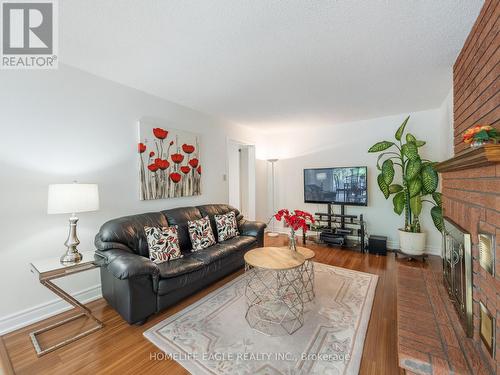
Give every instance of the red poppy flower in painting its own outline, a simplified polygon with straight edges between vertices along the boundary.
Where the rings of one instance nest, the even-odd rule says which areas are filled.
[[[174,141],[171,141],[170,144],[171,147],[174,143]]]
[[[157,158],[156,160],[155,158],[155,164],[159,169],[163,170],[167,169],[170,165],[169,161],[164,159],[162,160],[161,158]]]
[[[200,176],[202,172],[201,167],[200,165],[197,169],[198,174],[200,174]]]
[[[156,172],[158,170],[158,166],[157,165],[153,163],[153,164],[148,165],[148,169],[152,172]]]
[[[181,175],[178,173],[174,172],[170,174],[170,178],[174,183],[178,183],[181,179]]]
[[[190,171],[192,169],[188,166],[184,166],[180,167],[180,169],[184,174],[188,174]]]
[[[196,158],[192,158],[194,159],[189,160],[189,165],[193,168],[197,168],[198,166],[199,160]]]
[[[177,154],[172,154],[171,158],[173,162],[177,164],[181,163],[184,159],[184,156],[182,154],[176,153]]]
[[[149,154],[149,157],[154,157],[155,156],[155,152],[153,151],[152,150]]]
[[[186,154],[190,154],[194,152],[195,148],[193,145],[184,144],[182,145],[182,149]]]
[[[138,152],[140,153],[144,153],[146,150],[146,145],[143,143],[138,143]]]
[[[165,139],[168,135],[168,131],[165,130],[161,128],[153,128],[153,133],[156,138],[161,139]]]

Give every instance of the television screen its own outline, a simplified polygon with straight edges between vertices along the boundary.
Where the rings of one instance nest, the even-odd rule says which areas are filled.
[[[306,203],[325,203],[366,206],[367,204],[367,167],[337,167],[333,168],[304,169],[304,197]]]

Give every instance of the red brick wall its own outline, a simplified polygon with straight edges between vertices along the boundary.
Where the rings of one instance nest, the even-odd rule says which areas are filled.
[[[476,344],[497,374],[500,374],[500,165],[454,172],[444,173],[442,177],[444,213],[471,234],[473,243],[473,269],[474,339]],[[491,124],[500,129],[500,18],[500,0],[486,0],[484,5],[453,67],[454,83],[454,141],[455,155],[469,147],[462,142],[462,134],[469,128],[477,124]],[[479,337],[479,301],[482,301],[496,318],[496,360],[490,357]],[[489,275],[478,265],[478,231],[496,234],[496,278]]]
[[[498,79],[500,72],[500,19],[500,0],[486,0],[484,5],[453,67],[454,85],[454,138],[455,153],[462,151],[468,146],[462,142],[462,135],[467,129],[476,124],[490,124],[500,129],[499,107],[500,103],[500,83]]]

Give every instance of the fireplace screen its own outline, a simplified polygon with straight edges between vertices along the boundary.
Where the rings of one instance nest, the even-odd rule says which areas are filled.
[[[461,319],[464,329],[470,338],[473,332],[472,301],[472,268],[471,245],[471,236],[454,222],[448,218],[444,218],[445,227],[443,233],[444,249],[443,264],[444,280],[451,298]]]

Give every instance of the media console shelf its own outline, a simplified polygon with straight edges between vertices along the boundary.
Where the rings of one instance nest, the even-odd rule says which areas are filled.
[[[357,237],[359,241],[359,250],[364,253],[365,249],[365,223],[362,215],[349,215],[345,214],[345,206],[341,204],[341,213],[339,214],[333,213],[332,205],[328,203],[328,212],[326,213],[319,212],[315,213],[315,220],[321,228],[320,235],[320,240],[327,244],[336,245],[344,247],[347,243],[347,237]]]

